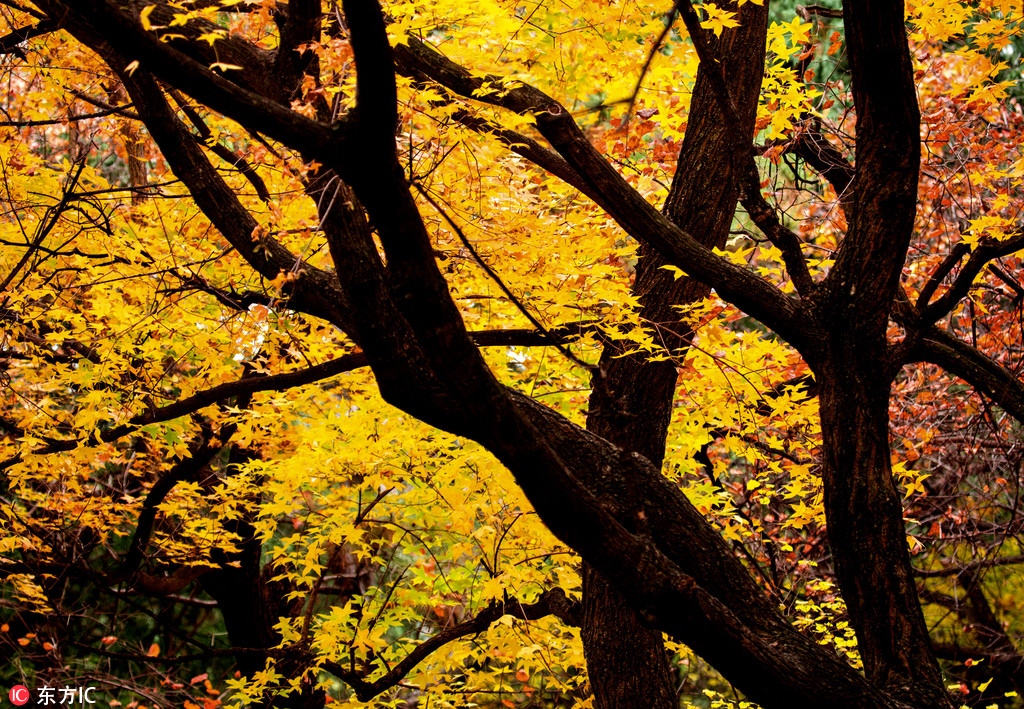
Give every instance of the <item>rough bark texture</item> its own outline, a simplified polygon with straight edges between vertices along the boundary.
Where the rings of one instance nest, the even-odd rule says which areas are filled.
[[[837,576],[850,612],[868,679],[895,696],[914,700],[918,706],[948,707],[913,581],[900,503],[891,468],[888,425],[889,387],[896,369],[889,360],[886,327],[913,228],[920,157],[919,118],[901,3],[861,1],[844,4],[844,17],[850,50],[857,119],[857,160],[851,195],[846,205],[849,229],[830,272],[815,297],[816,314],[828,331],[811,360],[818,381],[823,439],[823,475],[829,535]]]
[[[590,564],[583,563],[584,618],[582,636],[596,709],[649,709],[677,706],[673,677],[667,662],[660,630],[646,627],[621,596]],[[724,246],[740,192],[730,162],[720,156],[730,154],[737,136],[723,118],[706,72],[699,69],[676,173],[664,211],[675,224],[695,235],[706,247]],[[600,362],[600,376],[594,378],[587,428],[625,450],[635,451],[661,468],[677,379],[676,360],[648,361],[644,356],[622,356],[621,348],[611,343],[605,346]],[[678,358],[683,357],[693,334],[675,306],[698,302],[708,295],[711,288],[686,276],[678,279],[661,268],[668,262],[656,252],[643,247],[633,289],[642,304],[641,317],[657,330],[659,340]],[[724,31],[717,47],[741,111],[742,135],[752,135],[762,73],[768,7],[748,3],[739,15],[740,27]]]
[[[581,632],[591,687],[597,709],[644,707],[652,709],[674,708],[678,705],[674,684],[660,630],[646,626],[621,594],[590,565],[584,563],[582,571],[584,610]]]

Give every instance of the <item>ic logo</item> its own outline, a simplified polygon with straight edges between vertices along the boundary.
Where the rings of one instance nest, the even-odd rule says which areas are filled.
[[[31,696],[28,688],[22,685],[16,685],[10,689],[9,695],[10,701],[17,706],[21,706],[27,704]]]

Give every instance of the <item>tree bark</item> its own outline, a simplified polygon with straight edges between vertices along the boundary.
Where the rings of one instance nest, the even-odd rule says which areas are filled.
[[[949,707],[913,582],[900,498],[892,475],[888,410],[891,382],[898,366],[890,361],[886,330],[914,225],[920,155],[919,116],[901,3],[862,1],[844,3],[844,19],[850,51],[854,98],[857,111],[856,164],[851,197],[845,204],[849,226],[832,269],[813,298],[815,314],[826,333],[817,351],[806,353],[818,380],[823,445],[822,470],[826,516],[836,574],[854,626],[867,677],[873,684],[920,707]]]
[[[740,113],[739,136],[725,122],[704,66],[698,70],[686,131],[671,189],[663,211],[672,221],[711,248],[724,246],[740,194],[732,163],[721,156],[732,154],[736,139],[752,135],[763,69],[768,6],[747,3],[739,13],[740,27],[724,30],[717,46]],[[623,449],[637,452],[661,468],[677,379],[676,360],[684,357],[693,334],[675,306],[696,303],[708,296],[711,288],[686,276],[676,279],[664,269],[667,260],[651,249],[642,248],[633,289],[641,304],[640,317],[658,330],[658,336],[674,359],[652,362],[642,355],[623,356],[622,348],[614,343],[606,344],[600,362],[601,375],[595,377],[587,424],[588,429]],[[651,709],[677,706],[673,675],[668,664],[660,630],[646,627],[622,597],[590,564],[583,562],[583,617],[582,637],[596,709]]]

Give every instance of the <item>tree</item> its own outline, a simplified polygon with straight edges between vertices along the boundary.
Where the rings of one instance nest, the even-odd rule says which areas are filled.
[[[1005,456],[1016,450],[1022,413],[1019,258],[1020,111],[1004,101],[992,53],[1018,26],[1020,10],[1005,4],[848,2],[840,13],[815,5],[770,28],[766,4],[601,6],[391,4],[384,10],[373,0],[262,2],[5,1],[9,137],[4,143],[4,384],[6,637],[42,683],[141,673],[129,690],[171,703],[220,672],[238,700],[321,707],[328,691],[352,701],[459,701],[492,693],[503,704],[587,701],[573,627],[579,625],[595,707],[677,706],[675,660],[692,651],[760,706],[951,707],[935,650],[957,659],[971,647],[933,642],[920,601],[971,610],[981,646],[1008,668],[1019,654],[993,611],[979,571],[1020,562],[1015,543],[1017,473],[999,475],[995,456],[973,471],[996,513],[940,475],[941,437],[978,415]],[[996,551],[978,567],[937,543],[932,500],[939,493]],[[819,612],[846,613],[857,652],[839,652],[799,626]],[[967,595],[916,582],[907,532],[921,555],[918,577],[962,579]],[[222,625],[229,643],[207,649],[188,637]],[[806,563],[822,559],[825,525],[830,565],[817,579]],[[570,549],[582,558],[580,601],[573,562],[560,557]],[[842,618],[829,631],[842,651]],[[825,602],[830,578],[842,594]]]

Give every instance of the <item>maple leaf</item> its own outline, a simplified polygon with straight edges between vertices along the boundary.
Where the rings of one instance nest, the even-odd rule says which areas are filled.
[[[712,30],[716,36],[720,36],[723,30],[730,27],[736,27],[740,24],[735,18],[735,13],[719,8],[715,3],[706,3],[700,6],[707,15],[707,18],[700,23],[703,28]]]

